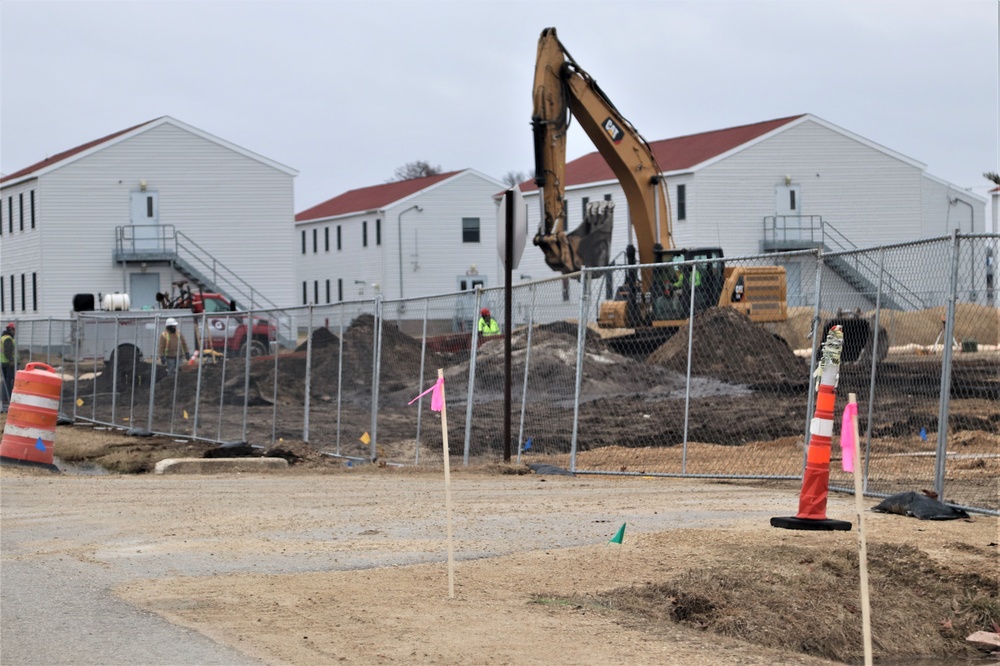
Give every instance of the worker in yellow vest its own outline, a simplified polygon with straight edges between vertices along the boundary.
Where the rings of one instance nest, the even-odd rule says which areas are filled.
[[[500,334],[500,330],[498,322],[492,318],[490,310],[487,308],[482,308],[478,326],[479,335],[483,337],[498,335]]]
[[[15,331],[15,324],[11,322],[7,324],[0,339],[0,370],[2,370],[2,388],[0,388],[0,411],[6,411],[7,407],[10,402],[15,377],[16,363],[16,347],[14,339]]]
[[[180,359],[186,361],[190,359],[190,354],[186,341],[183,336],[178,330],[178,321],[173,318],[168,318],[165,323],[165,329],[159,339],[157,354],[162,361],[166,368],[167,376],[176,372]]]

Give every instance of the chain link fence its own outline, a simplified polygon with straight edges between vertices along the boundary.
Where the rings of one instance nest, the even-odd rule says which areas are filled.
[[[932,490],[955,505],[996,514],[1000,509],[996,479],[1000,464],[1000,326],[992,270],[1000,236],[957,235],[837,254],[816,250],[721,259],[709,257],[669,265],[614,267],[516,284],[511,292],[510,442],[504,442],[506,374],[504,335],[480,335],[478,321],[485,307],[506,331],[507,313],[501,287],[390,302],[379,298],[281,310],[194,315],[180,312],[81,313],[69,320],[17,318],[18,363],[44,362],[64,375],[62,411],[67,417],[131,431],[207,441],[248,443],[263,449],[298,441],[346,464],[441,465],[441,414],[430,410],[430,396],[410,401],[445,377],[449,453],[467,465],[510,460],[558,465],[576,473],[801,480],[816,386],[811,382],[824,332],[833,324],[843,325],[846,339],[838,391],[838,408],[854,393],[859,405],[866,494],[881,496],[912,489]],[[176,318],[189,347],[166,355],[157,348],[167,317]],[[834,460],[830,488],[853,492],[852,481]],[[778,305],[776,275],[780,275],[787,298]]]

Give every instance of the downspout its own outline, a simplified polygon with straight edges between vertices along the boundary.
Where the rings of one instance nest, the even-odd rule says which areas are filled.
[[[412,210],[419,212],[423,210],[420,206],[416,204],[405,209],[398,214],[397,219],[398,243],[398,260],[399,282],[399,299],[404,299],[403,278],[403,264],[402,241],[402,234],[401,219],[404,214]]]

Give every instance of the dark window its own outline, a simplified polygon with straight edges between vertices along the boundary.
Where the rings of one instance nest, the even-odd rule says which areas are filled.
[[[30,224],[32,229],[35,229],[36,225],[35,208],[35,191],[31,189],[30,194]]]
[[[796,191],[793,189],[789,189],[789,210],[793,211],[797,210],[796,203]]]
[[[9,233],[13,234],[13,223],[14,219],[13,210],[13,197],[9,195],[8,200],[8,227]]]
[[[368,243],[368,232],[367,221],[362,221],[362,243],[363,247],[367,247]]]
[[[324,227],[324,235],[325,251],[329,253],[330,247],[330,240],[329,227]]]
[[[313,252],[316,253],[318,252],[318,229],[314,227],[312,237],[313,235]]]
[[[562,279],[562,301],[570,301],[570,285],[568,279]]]
[[[381,220],[376,218],[376,246],[381,245]]]
[[[586,212],[587,206],[589,202],[589,197],[583,197],[581,201],[582,212],[581,215],[581,219],[586,219]]]
[[[302,281],[302,304],[307,306],[308,302],[308,286],[307,281]]]
[[[686,220],[686,185],[680,183],[677,187],[677,216],[678,220]]]
[[[11,273],[10,280],[10,298],[11,304],[10,311],[12,312],[16,311],[15,286],[15,275]]]
[[[338,278],[337,282],[338,298],[338,302],[343,302],[343,280]]]
[[[313,302],[318,304],[319,300],[319,284],[318,280],[314,280],[314,297]]]
[[[339,252],[342,248],[342,240],[341,227],[339,224],[337,227],[337,249]]]
[[[462,218],[462,241],[465,243],[480,243],[480,218],[476,217],[477,218]]]
[[[20,288],[21,294],[20,292],[22,307],[22,311],[25,312],[27,311],[26,294],[26,284],[25,275],[23,272],[21,275],[20,285],[21,289]]]
[[[3,276],[0,276],[0,312],[6,311],[5,302],[4,280]]]
[[[24,230],[24,200],[23,193],[19,193],[19,230],[22,231]]]
[[[603,198],[604,198],[604,201],[606,201],[610,202],[612,199],[612,195],[610,194],[605,194]]]
[[[306,242],[307,244],[306,237],[306,231],[302,230],[301,234],[302,250],[302,254],[306,254]]]
[[[33,311],[37,312],[38,308],[37,289],[37,273],[33,272],[32,275],[32,299]]]
[[[331,301],[331,283],[330,279],[325,279],[325,292],[326,302],[328,305]]]
[[[154,198],[151,196],[147,196],[146,200],[147,208],[147,218],[152,219],[154,218]]]

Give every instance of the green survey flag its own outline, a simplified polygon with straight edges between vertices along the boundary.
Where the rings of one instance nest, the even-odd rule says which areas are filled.
[[[608,543],[613,543],[622,544],[624,534],[626,525],[627,524],[623,523],[614,536],[610,539]]]

